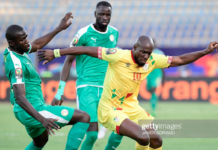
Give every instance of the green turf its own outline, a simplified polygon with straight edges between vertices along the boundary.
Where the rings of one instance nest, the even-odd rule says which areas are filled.
[[[21,123],[17,121],[13,114],[13,108],[11,104],[7,103],[0,103],[0,122],[1,126],[0,131],[0,150],[21,150],[25,148],[31,141],[31,140],[27,134],[24,127]],[[157,119],[218,119],[218,106],[212,105],[208,103],[182,102],[162,102],[158,104]],[[213,150],[218,149],[218,139],[212,138],[169,138],[163,138],[163,149],[166,150],[208,150],[212,149]],[[64,150],[68,132],[70,128],[70,126],[67,127],[65,127],[58,132],[56,132],[56,135],[50,137],[49,141],[43,150]],[[129,138],[125,137],[120,145],[116,150],[134,150],[135,142]],[[109,131],[105,138],[97,141],[94,146],[93,150],[103,150],[107,142],[108,137],[110,133]],[[141,103],[141,106],[149,112],[150,110],[149,103]],[[75,107],[75,103],[65,103],[67,105]]]

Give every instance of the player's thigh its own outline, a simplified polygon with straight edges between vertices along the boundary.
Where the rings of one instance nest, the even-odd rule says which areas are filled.
[[[68,124],[72,117],[74,113],[74,108],[63,106],[57,106],[43,105],[39,107],[38,106],[37,110],[43,117],[48,118],[57,119],[57,121],[55,123],[62,127]],[[15,113],[16,118],[25,126],[27,132],[31,138],[35,138],[41,135],[45,130],[44,126],[37,120],[24,111],[20,111]]]
[[[98,122],[97,110],[98,106],[102,91],[102,88],[90,86],[86,86],[88,87],[78,88],[77,91],[77,97],[78,109],[79,109],[88,113],[91,119],[90,122]]]
[[[98,120],[103,126],[109,130],[110,130],[118,134],[120,134],[119,132],[121,123],[126,119],[128,119],[128,117],[123,111],[119,110],[106,110],[103,108],[99,107],[98,110]]]
[[[143,120],[146,124],[150,124],[152,121],[153,123],[154,117],[150,115],[147,111],[142,108],[140,108],[142,107],[138,105],[138,106],[133,109],[129,112],[128,111],[128,115],[130,119],[131,120],[136,123],[138,124],[140,120],[141,121],[143,122]]]

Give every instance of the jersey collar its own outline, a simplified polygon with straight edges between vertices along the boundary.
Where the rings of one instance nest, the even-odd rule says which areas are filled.
[[[97,31],[94,27],[92,23],[91,25],[92,29],[101,34],[106,34],[108,31],[108,27],[107,25],[107,30],[104,32]]]
[[[23,56],[24,56],[25,53],[21,54],[18,53],[10,50],[8,46],[7,49],[9,52],[13,52],[18,55]]]
[[[137,64],[134,58],[133,54],[133,50],[131,50],[131,57],[134,63]]]

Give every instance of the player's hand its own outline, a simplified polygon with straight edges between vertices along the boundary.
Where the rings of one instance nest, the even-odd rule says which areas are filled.
[[[52,130],[54,129],[58,131],[59,131],[60,127],[54,122],[58,120],[58,119],[44,118],[42,122],[41,120],[42,125],[44,126],[48,133],[50,135],[54,134],[55,136],[55,132]]]
[[[217,52],[218,48],[218,42],[211,42],[208,46],[205,51],[206,51],[207,54],[212,52],[216,49]]]
[[[71,17],[72,19],[73,17],[71,12],[70,12],[68,13],[67,13],[63,19],[61,21],[58,27],[57,28],[62,31],[63,30],[67,29],[72,23]]]
[[[62,100],[59,100],[54,97],[54,98],[51,103],[52,106],[57,106],[55,105],[61,106],[63,102],[64,96],[62,94],[61,99]]]
[[[44,61],[43,64],[43,65],[51,61],[55,58],[54,55],[54,51],[50,50],[37,50],[38,54],[38,57],[39,61]]]

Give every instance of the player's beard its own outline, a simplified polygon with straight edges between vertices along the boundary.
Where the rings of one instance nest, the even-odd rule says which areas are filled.
[[[139,67],[140,65],[141,67],[145,65],[145,63],[139,63],[138,59],[135,59],[135,60]]]
[[[99,22],[97,22],[98,26],[102,29],[103,29],[107,28],[108,24],[106,25],[103,24]]]

